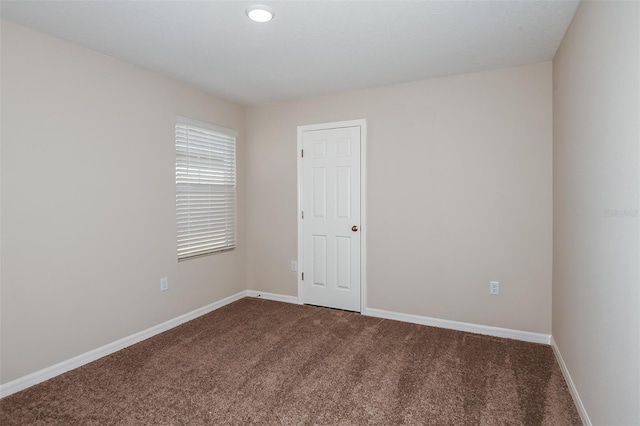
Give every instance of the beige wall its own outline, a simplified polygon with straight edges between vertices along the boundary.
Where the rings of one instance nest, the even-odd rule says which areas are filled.
[[[297,257],[296,169],[296,126],[363,118],[368,119],[368,194],[368,307],[452,320],[544,333],[551,333],[552,161],[551,62],[520,67],[409,83],[302,100],[246,108],[247,154],[247,288],[290,295],[297,295],[296,273],[289,272],[289,262]],[[501,295],[489,296],[489,280],[501,281]]]
[[[296,274],[289,271],[289,262],[297,257],[296,172],[296,125],[364,118],[368,119],[368,307],[453,320],[544,333],[551,333],[552,124],[551,117],[551,63],[545,63],[246,108],[99,54],[3,21],[2,26],[2,156],[1,383],[8,381],[114,341],[247,288],[296,296]],[[177,113],[238,130],[239,250],[180,263],[176,263],[173,123]],[[489,280],[501,281],[501,295],[488,294]],[[159,278],[168,275],[170,291],[159,293]]]
[[[554,60],[554,268],[553,291],[553,335],[588,414],[594,424],[640,425],[640,332],[639,219],[640,63],[639,22],[640,4],[636,2],[600,2],[582,1]]]
[[[5,21],[2,22],[2,197],[1,380],[2,384],[160,323],[245,289],[244,234],[244,108],[149,72]],[[238,142],[239,188],[239,250],[177,264],[176,251],[174,152],[174,122],[177,114],[240,130]],[[169,292],[159,292],[159,279],[169,277]]]

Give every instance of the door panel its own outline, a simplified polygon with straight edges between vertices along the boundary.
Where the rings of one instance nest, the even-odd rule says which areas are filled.
[[[326,218],[326,212],[327,196],[326,192],[327,180],[327,171],[325,167],[315,167],[313,170],[313,218],[323,219]]]
[[[351,239],[343,237],[336,237],[336,253],[337,275],[336,284],[338,288],[349,290],[351,289],[351,261],[350,263],[351,255]]]
[[[302,139],[304,153],[302,181],[302,210],[307,213],[303,220],[303,260],[305,276],[303,283],[303,303],[356,311],[360,311],[361,274],[360,269],[360,230],[353,232],[352,227],[361,227],[360,173],[361,126],[341,128],[320,130],[304,131]]]
[[[313,248],[312,257],[313,267],[311,276],[313,285],[324,287],[326,287],[327,281],[326,283],[327,267],[326,245],[327,235],[313,235]]]

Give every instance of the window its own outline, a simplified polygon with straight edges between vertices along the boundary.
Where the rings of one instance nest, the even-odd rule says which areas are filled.
[[[235,248],[236,244],[236,164],[235,145],[236,131],[189,119],[177,117],[175,132],[176,156],[176,201],[178,234],[177,235],[177,253],[180,260]]]

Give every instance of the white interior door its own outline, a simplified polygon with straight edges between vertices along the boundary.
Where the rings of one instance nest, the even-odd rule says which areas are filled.
[[[302,138],[302,244],[304,277],[302,283],[303,303],[330,307],[360,312],[361,308],[361,144],[362,130],[360,126],[302,131]]]

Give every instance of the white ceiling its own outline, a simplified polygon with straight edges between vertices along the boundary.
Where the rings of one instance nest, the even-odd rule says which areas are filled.
[[[578,4],[574,0],[530,1],[261,1],[275,9],[275,18],[267,24],[252,23],[245,15],[246,7],[256,2],[232,1],[1,1],[0,10],[2,18],[104,53],[158,73],[193,84],[217,95],[245,104],[262,103],[430,78],[533,63],[552,59]]]

